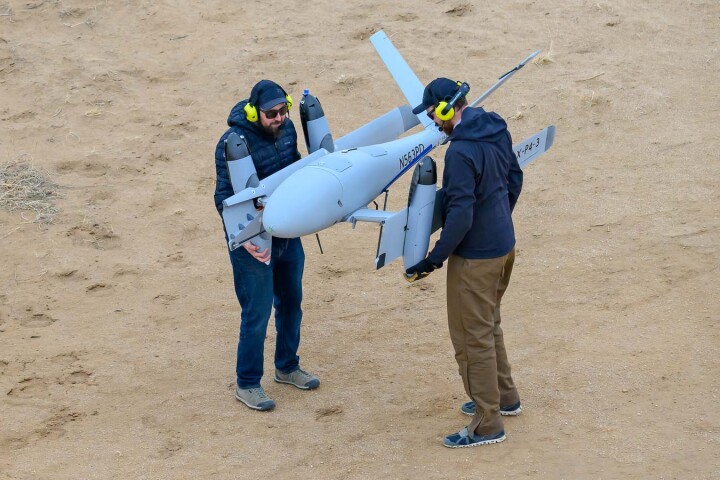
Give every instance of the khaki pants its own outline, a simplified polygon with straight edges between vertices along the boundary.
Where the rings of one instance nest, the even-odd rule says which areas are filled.
[[[447,307],[450,336],[455,350],[455,356],[466,392],[476,405],[476,414],[467,430],[482,435],[495,433],[504,428],[499,411],[500,405],[509,406],[520,400],[512,379],[510,366],[504,344],[501,325],[500,305],[501,299],[509,283],[515,256],[514,249],[505,256],[492,259],[467,259],[454,255],[449,258],[447,277]]]

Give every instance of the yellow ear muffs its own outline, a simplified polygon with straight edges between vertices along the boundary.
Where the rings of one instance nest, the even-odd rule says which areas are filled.
[[[253,122],[253,123],[258,121],[258,113],[257,108],[249,103],[248,103],[244,106],[244,110],[246,114],[246,117],[249,122]]]
[[[443,110],[448,106],[448,102],[442,100],[435,109],[435,116],[443,121],[447,121],[453,118],[455,112],[453,107],[449,108],[446,113],[443,113]]]
[[[246,112],[246,117],[249,122],[257,122],[259,119],[259,115],[257,107],[253,103],[257,102],[259,95],[259,91],[254,98],[251,96],[244,108],[245,114]],[[282,87],[280,87],[285,94],[285,98],[287,103],[288,112],[290,110],[293,104],[293,101],[290,95],[286,93]]]

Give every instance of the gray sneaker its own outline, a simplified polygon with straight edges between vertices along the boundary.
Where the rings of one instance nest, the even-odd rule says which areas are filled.
[[[284,374],[278,370],[276,370],[274,381],[281,383],[290,384],[300,389],[307,390],[315,389],[319,386],[320,382],[317,377],[301,369],[299,369],[287,374]]]
[[[236,385],[235,398],[243,403],[253,410],[266,411],[274,409],[276,405],[275,402],[266,395],[262,387],[258,387],[243,389]]]

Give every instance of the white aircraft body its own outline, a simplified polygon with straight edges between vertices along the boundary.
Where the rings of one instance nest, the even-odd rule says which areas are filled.
[[[226,143],[226,156],[232,184],[235,194],[223,202],[223,219],[229,239],[229,247],[232,251],[249,241],[263,248],[270,247],[272,237],[291,238],[313,234],[340,222],[374,222],[381,225],[376,264],[378,269],[401,255],[406,269],[422,260],[427,253],[431,233],[439,227],[438,212],[436,208],[436,167],[428,153],[447,138],[424,112],[415,117],[410,106],[421,104],[424,87],[382,31],[371,36],[371,41],[410,104],[395,109],[333,142],[328,124],[318,100],[306,91],[301,102],[300,112],[309,155],[280,171],[261,180],[257,176],[243,136],[231,134]],[[407,208],[397,212],[367,208],[370,203],[389,188],[396,180],[415,166]],[[550,126],[514,146],[519,165],[523,168],[552,146],[555,126]],[[470,106],[478,104],[536,55],[539,51],[532,54],[503,76]],[[419,124],[424,127],[420,132],[401,138],[397,138]]]

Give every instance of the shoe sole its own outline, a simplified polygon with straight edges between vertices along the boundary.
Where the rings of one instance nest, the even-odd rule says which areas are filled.
[[[520,415],[522,411],[522,407],[519,407],[518,409],[510,411],[500,411],[500,415],[503,416],[516,416]],[[474,413],[469,413],[462,410],[461,411],[462,413],[469,416],[474,416]]]
[[[448,445],[443,443],[444,446],[448,448],[467,448],[485,445],[500,443],[506,440],[506,436],[504,435],[501,437],[496,439],[484,441],[466,445]]]
[[[502,411],[500,412],[501,416],[519,416],[522,411],[522,407],[520,407],[516,409],[511,411]]]
[[[235,398],[239,401],[246,405],[247,407],[257,411],[269,411],[275,408],[275,404],[270,407],[266,408],[255,406],[247,402],[247,401],[235,394]]]
[[[294,383],[290,381],[281,380],[276,375],[273,380],[278,383],[287,384],[291,385],[299,389],[304,390],[311,390],[316,388],[319,387],[319,383],[318,385],[313,387],[303,386]]]

